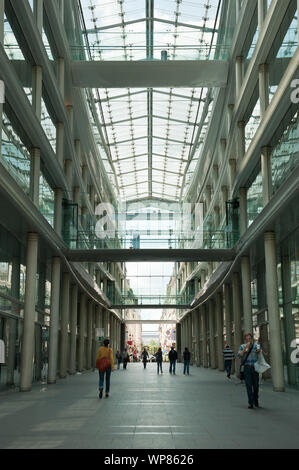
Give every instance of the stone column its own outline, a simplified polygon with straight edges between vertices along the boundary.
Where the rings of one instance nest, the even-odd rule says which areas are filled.
[[[236,100],[238,100],[240,94],[241,86],[242,88],[243,76],[243,67],[244,59],[242,56],[238,56],[237,58],[236,56]]]
[[[207,308],[205,303],[202,307],[201,305],[202,326],[202,332],[203,344],[202,351],[203,361],[203,365],[206,369],[208,366],[207,347],[207,327],[206,312]]]
[[[49,348],[48,365],[48,380],[47,380],[49,384],[56,383],[58,348],[59,322],[60,289],[60,279],[61,261],[59,257],[53,257],[52,260],[51,287],[51,303],[50,326]]]
[[[182,330],[181,327],[181,323],[177,323],[176,326],[176,348],[178,356],[178,360],[180,361],[182,352],[181,339]]]
[[[267,0],[258,0],[258,25],[259,35],[260,35],[263,28],[264,21],[267,13]]]
[[[261,64],[259,67],[259,89],[260,107],[261,119],[263,119],[265,115],[267,109],[269,105],[269,75],[268,64]]]
[[[199,309],[197,309],[192,312],[192,317],[194,330],[195,344],[195,353],[194,355],[195,363],[198,367],[200,366],[199,343],[200,338],[199,337]]]
[[[41,110],[42,88],[42,67],[38,65],[34,65],[33,68],[32,92],[32,108],[37,117],[40,122],[41,120]]]
[[[247,213],[247,189],[245,188],[240,188],[239,192],[240,194],[240,235],[242,236],[246,233],[247,229],[248,222]]]
[[[72,160],[68,159],[67,159],[65,160],[64,161],[64,167],[65,175],[69,193],[68,194],[68,198],[71,199],[71,192],[73,176],[73,164]]]
[[[64,156],[64,123],[62,122],[57,122],[56,125],[56,157],[59,162],[61,166],[63,166]]]
[[[14,318],[9,318],[9,334],[8,351],[7,374],[7,385],[13,385],[14,383],[15,358],[16,354],[16,324],[17,320]],[[20,294],[20,260],[17,256],[12,259],[11,291],[11,295],[14,299],[19,300]],[[19,304],[13,302],[12,306],[12,310],[15,315],[19,315]]]
[[[88,308],[87,329],[87,370],[91,369],[92,363],[92,344],[93,324],[93,310],[94,306],[92,300],[88,301]]]
[[[291,261],[289,256],[282,256],[282,283],[284,319],[285,332],[286,352],[287,363],[288,381],[289,385],[296,385],[297,380],[296,375],[297,368],[298,366],[291,361],[291,356],[293,349],[291,346],[292,341],[296,339],[295,320],[292,310],[292,291],[291,268]]]
[[[86,313],[86,308],[87,298],[85,293],[81,293],[80,298],[80,308],[79,329],[79,346],[78,369],[81,373],[84,367],[84,362],[85,342],[85,333],[86,317],[87,311]]]
[[[39,191],[40,169],[40,149],[38,148],[32,148],[30,152],[31,157],[30,166],[30,197],[34,204],[38,209],[39,206]]]
[[[64,0],[58,0],[59,13],[60,13],[61,22],[64,23]]]
[[[64,100],[65,90],[65,86],[64,88],[65,82],[65,62],[63,57],[58,57],[57,60],[57,75],[58,87],[62,96],[63,101]]]
[[[236,176],[236,159],[229,159],[229,175],[230,191],[232,192],[233,187]]]
[[[252,311],[251,290],[251,269],[249,256],[241,256],[241,267],[242,289],[243,307],[244,329],[245,333],[253,333]]]
[[[237,147],[238,151],[238,155],[239,163],[243,159],[246,152],[245,132],[245,122],[243,121],[239,121],[237,125],[237,129],[238,141],[237,139],[238,145]]]
[[[220,371],[224,371],[223,345],[223,296],[222,292],[218,292],[216,296],[216,314],[217,336],[217,348],[218,360],[217,358],[219,372]]]
[[[62,191],[60,188],[56,188],[54,194],[55,194],[54,207],[54,230],[58,233],[56,234],[61,235],[62,229]]]
[[[66,106],[66,108],[68,116],[68,120],[70,128],[70,132],[72,136],[73,132],[73,106],[70,104]]]
[[[242,315],[241,314],[242,307],[241,304],[241,288],[240,277],[239,273],[235,272],[233,274],[232,288],[233,294],[233,303],[234,325],[234,346],[235,358],[239,350],[241,344],[243,344],[243,338],[241,320]],[[236,359],[236,371],[240,370],[239,369],[239,359]]]
[[[266,288],[269,320],[270,345],[272,375],[273,391],[284,391],[284,379],[282,353],[280,316],[278,296],[277,262],[276,257],[275,232],[267,232],[264,234],[265,252],[266,284]]]
[[[227,110],[227,135],[229,135],[231,127],[233,116],[234,108],[234,104],[229,104]]]
[[[34,0],[33,3],[33,10],[34,18],[36,23],[37,29],[42,36],[43,22],[43,0]]]
[[[212,369],[216,369],[215,345],[215,321],[214,306],[214,302],[211,298],[208,302],[209,308],[209,312],[210,332],[210,366]]]
[[[61,316],[60,339],[60,378],[66,378],[67,374],[68,349],[69,344],[68,343],[68,335],[69,313],[69,309],[70,287],[70,274],[66,272],[62,276],[62,305]]]
[[[263,187],[263,205],[266,206],[269,202],[272,196],[272,155],[271,148],[267,147],[263,147],[262,149],[261,160],[262,177]]]
[[[78,284],[73,284],[71,290],[71,309],[70,314],[71,312],[70,319],[70,357],[69,374],[76,374],[76,361],[77,339],[77,321],[78,299]]]

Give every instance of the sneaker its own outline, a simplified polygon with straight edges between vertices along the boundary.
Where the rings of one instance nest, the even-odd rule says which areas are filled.
[[[106,393],[106,397],[109,397],[109,393]]]
[[[103,395],[103,391],[101,388],[99,391],[99,398],[101,399]]]

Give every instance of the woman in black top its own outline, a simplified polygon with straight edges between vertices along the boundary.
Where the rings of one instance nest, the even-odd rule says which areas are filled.
[[[184,364],[184,375],[185,375],[187,371],[188,376],[189,375],[189,371],[190,359],[191,355],[187,347],[185,347],[185,351],[183,352]]]
[[[159,367],[162,375],[163,372],[162,369],[162,352],[161,348],[159,348],[157,353],[155,354],[157,363],[157,372],[159,375]]]

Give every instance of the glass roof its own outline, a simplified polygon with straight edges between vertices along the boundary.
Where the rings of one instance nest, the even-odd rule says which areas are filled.
[[[93,99],[105,141],[104,146],[100,137],[98,142],[105,167],[112,183],[123,200],[133,200],[143,198],[156,198],[168,200],[179,200],[182,195],[182,189],[190,179],[197,162],[211,112],[211,90],[204,88],[122,89],[94,89],[88,100]],[[162,50],[169,60],[180,60],[213,59],[217,50],[217,30],[219,23],[221,0],[109,0],[103,2],[98,0],[79,0],[81,8],[84,44],[89,60],[162,60]],[[97,125],[93,119],[96,137],[99,133],[96,129]]]

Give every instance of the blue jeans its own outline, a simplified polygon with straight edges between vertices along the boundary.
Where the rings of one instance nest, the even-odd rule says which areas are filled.
[[[189,369],[190,361],[188,360],[184,360],[184,375],[187,371],[188,376],[189,374]]]
[[[247,390],[248,400],[249,405],[252,405],[258,403],[259,380],[259,374],[255,371],[254,367],[250,367],[246,366],[244,368],[244,374],[245,382]]]
[[[106,373],[106,393],[109,393],[110,389],[110,378],[112,369],[111,365],[106,371],[102,372],[99,371],[99,389],[103,389],[104,385],[104,379]]]
[[[162,362],[158,361],[160,362],[157,362],[157,372],[159,375],[159,367],[162,374],[163,371],[162,370]]]
[[[231,374],[232,360],[225,360],[224,362],[224,366],[225,370],[229,376]]]
[[[169,372],[175,374],[176,362],[176,360],[170,360],[170,365]]]

